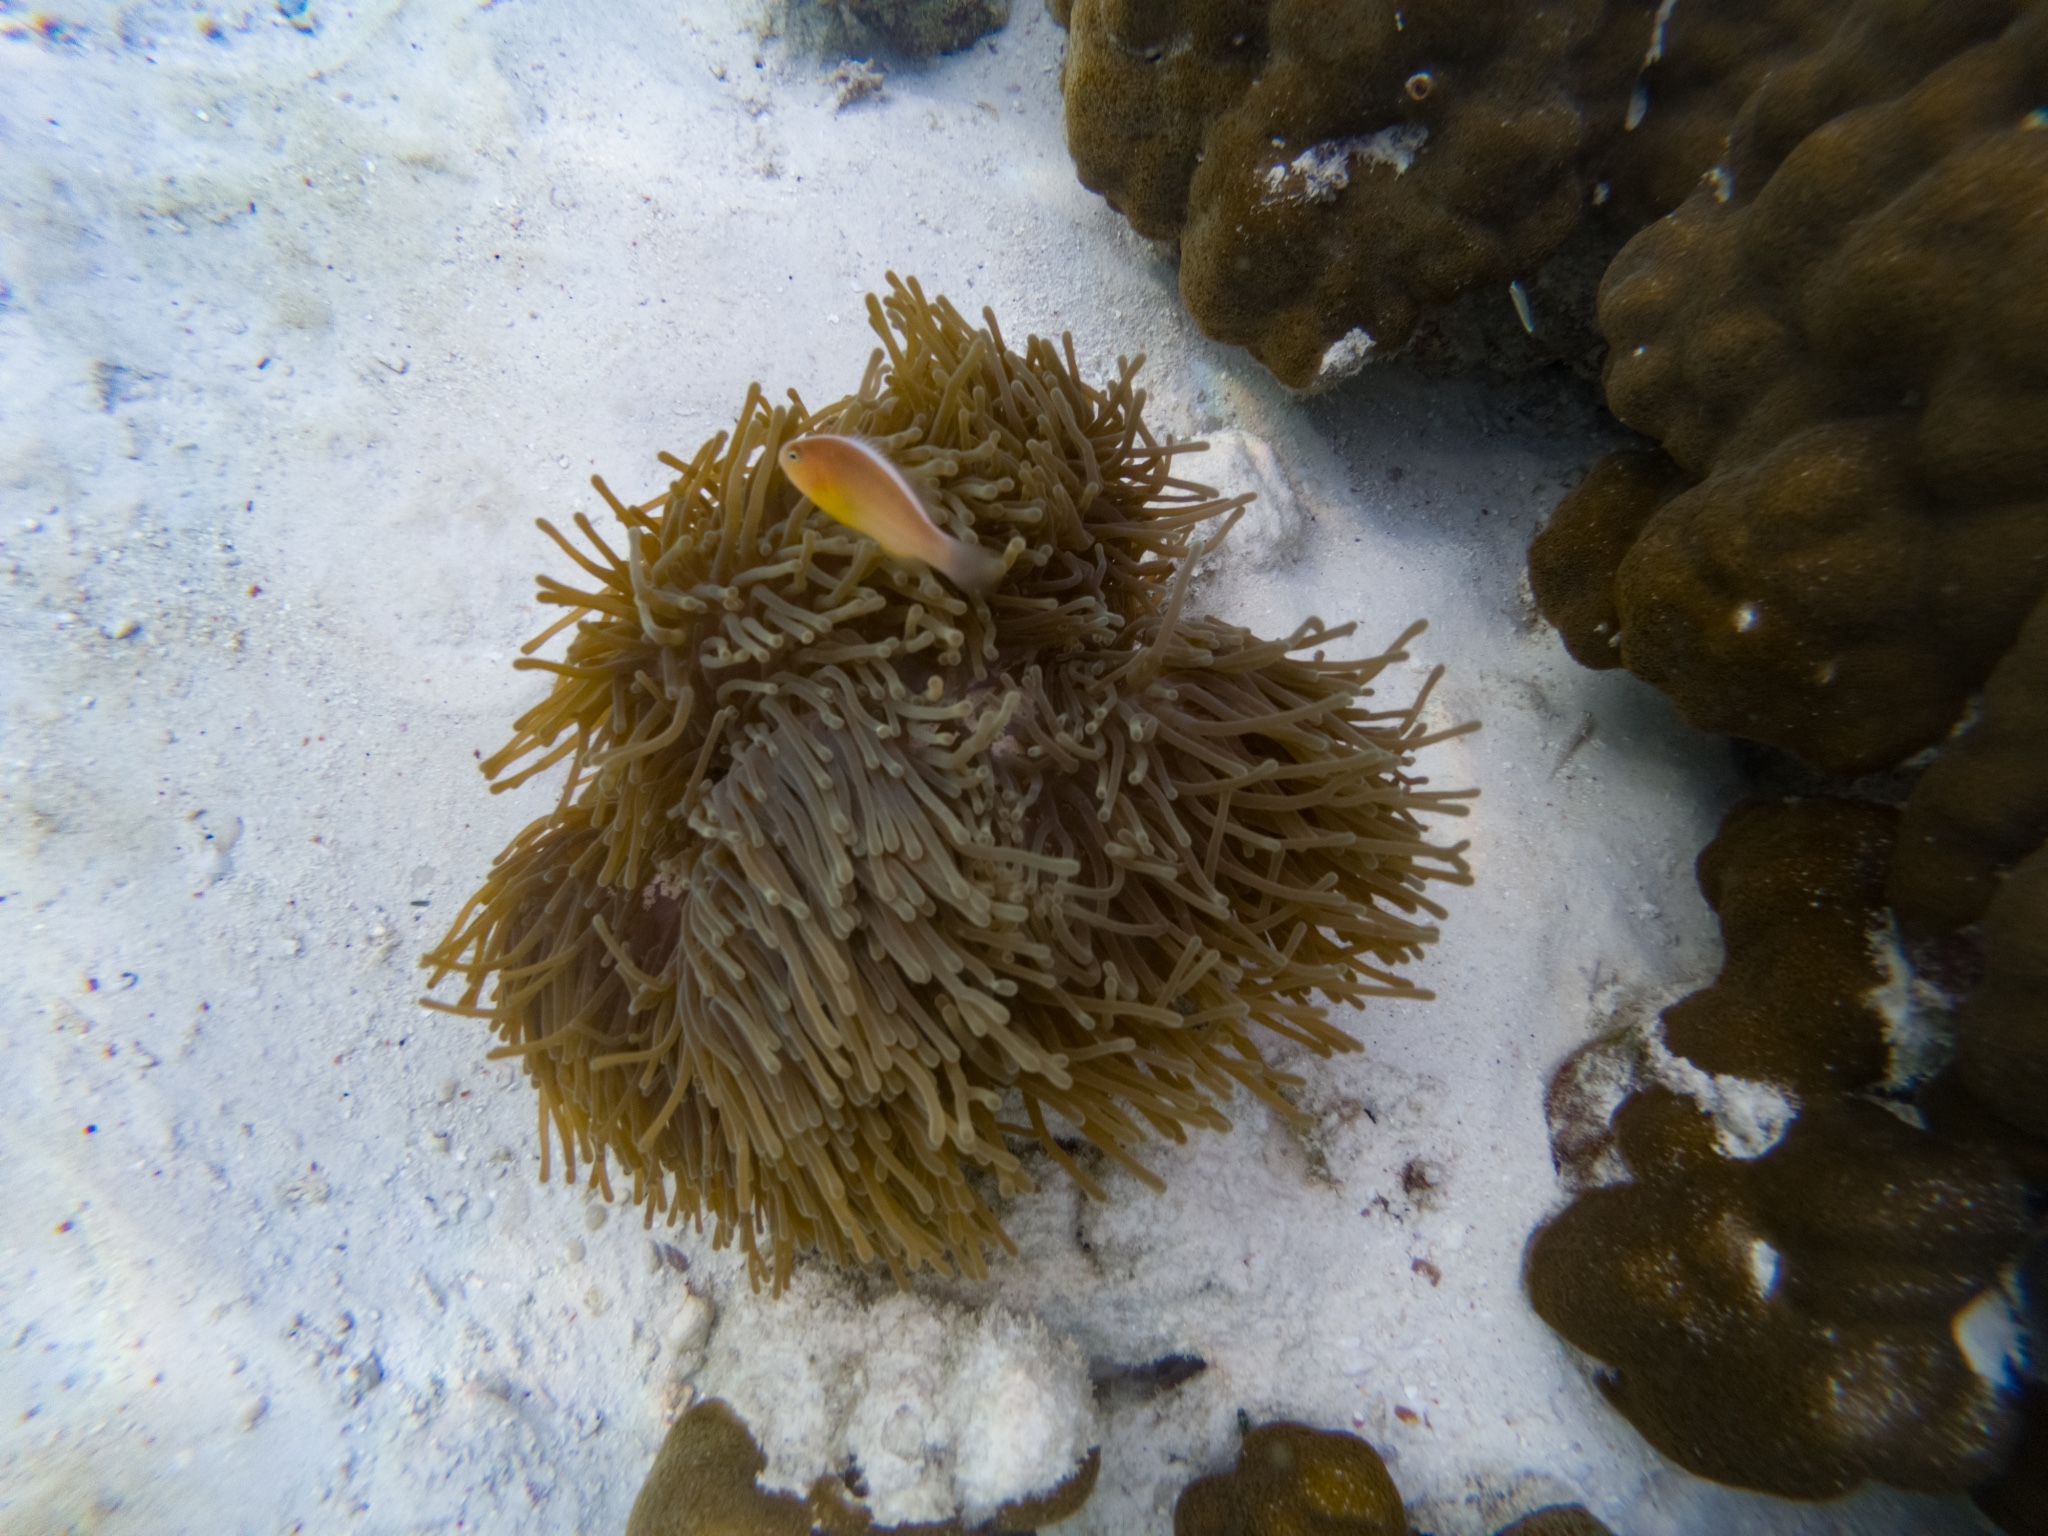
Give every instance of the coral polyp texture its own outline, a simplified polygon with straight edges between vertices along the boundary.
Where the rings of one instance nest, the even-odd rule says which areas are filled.
[[[1971,722],[1945,747],[1915,785],[1904,811],[1887,893],[1903,924],[1929,935],[1952,931],[1982,918],[2007,871],[2048,839],[2048,596],[2038,602],[2015,643],[1988,677]]]
[[[1405,1536],[1410,1528],[1399,1491],[1377,1450],[1356,1435],[1285,1421],[1251,1427],[1241,1415],[1242,1441],[1234,1468],[1197,1479],[1184,1489],[1174,1508],[1173,1536]],[[1538,1509],[1497,1532],[1495,1536],[1611,1536],[1606,1527],[1578,1505]]]
[[[1530,1300],[1548,1323],[1607,1367],[1598,1381],[1612,1403],[1663,1453],[1699,1475],[1788,1497],[1829,1498],[1871,1479],[1929,1492],[1961,1492],[1999,1470],[2017,1428],[2016,1401],[2001,1384],[1979,1373],[1957,1344],[1954,1318],[1977,1296],[1996,1293],[1998,1271],[2026,1235],[2026,1192],[1990,1146],[1954,1144],[1909,1128],[1883,1108],[1848,1098],[1809,1106],[1769,1154],[1746,1162],[1719,1153],[1714,1122],[1684,1097],[1658,1087],[1631,1097],[1616,1116],[1616,1141],[1633,1181],[1590,1191],[1534,1236],[1527,1265]]]
[[[1183,1490],[1174,1511],[1174,1536],[1396,1536],[1404,1536],[1407,1526],[1401,1496],[1378,1453],[1364,1440],[1345,1433],[1320,1431],[1301,1423],[1277,1422],[1247,1430],[1233,1470],[1198,1479]]]
[[[1814,800],[1782,803],[1752,802],[1734,808],[1696,864],[1699,888],[1719,918],[1726,958],[1715,982],[1666,1009],[1661,1019],[1668,1046],[1709,1072],[1768,1082],[1798,1095],[1860,1091],[1886,1078],[1890,1065],[1889,1029],[1876,1001],[1888,977],[1878,949],[1884,933],[1883,882],[1894,844],[1895,814],[1885,807],[1848,801]]]
[[[2005,878],[1983,917],[1985,978],[1960,1011],[1957,1021],[1959,1075],[1976,1096],[2008,1122],[2035,1137],[2048,1138],[2048,844],[2028,856]]]
[[[1706,8],[1639,1],[1532,6],[1495,0],[1075,0],[1063,9],[1071,37],[1063,81],[1068,141],[1082,183],[1103,195],[1141,234],[1180,241],[1180,292],[1207,335],[1245,346],[1289,386],[1308,387],[1408,344],[1422,320],[1482,289],[1506,325],[1584,324],[1587,297],[1554,303],[1538,273],[1586,222],[1592,274],[1630,232],[1681,200],[1720,152],[1733,113],[1776,56],[1819,44],[1836,4],[1749,3]],[[1526,279],[1539,296],[1532,313],[1525,293],[1510,307],[1508,283]]]
[[[1583,660],[1600,650],[1670,694],[1695,725],[1784,747],[1828,773],[1855,774],[1889,766],[1945,738],[2048,586],[2048,133],[2040,109],[2048,82],[2048,5],[1875,0],[1850,11],[1828,45],[1771,73],[1742,110],[1717,178],[1622,250],[1600,288],[1599,321],[1609,343],[1606,394],[1619,418],[1660,442],[1671,466],[1600,471],[1559,512],[1531,561],[1539,600]]]
[[[1590,1115],[1577,1085],[1602,1079],[1577,1059],[1558,1075],[1550,1100],[1560,1167],[1583,1192],[1531,1239],[1525,1275],[1532,1305],[1561,1335],[1600,1362],[1599,1386],[1653,1446],[1696,1474],[1789,1497],[1830,1498],[1870,1479],[1925,1491],[1962,1492],[1999,1471],[2018,1432],[2018,1401],[1995,1347],[1968,1352],[1961,1313],[2005,1314],[2001,1275],[2028,1241],[2028,1191],[1997,1134],[1918,1129],[1873,1096],[1908,1092],[1894,1052],[1910,1054],[1879,948],[1890,930],[1881,895],[1895,813],[1855,802],[1813,800],[1737,806],[1699,862],[1701,888],[1720,915],[1728,957],[1719,980],[1665,1011],[1663,1026],[1680,1071],[1622,1074],[1630,1092],[1611,1113]],[[1756,1105],[1781,1105],[1775,1133]],[[1700,1098],[1700,1071],[1722,1074]]]
[[[1407,652],[1326,660],[1354,627],[1311,620],[1278,640],[1184,611],[1194,559],[1237,505],[1177,472],[1189,444],[1155,439],[1129,360],[1102,386],[1084,382],[1072,351],[1034,337],[1021,350],[900,282],[869,313],[882,342],[857,393],[817,410],[749,394],[734,428],[701,447],[662,496],[614,511],[610,538],[579,514],[580,544],[556,533],[582,585],[541,577],[540,598],[567,611],[527,651],[568,629],[565,655],[522,659],[555,680],[484,769],[502,789],[567,761],[560,804],[516,837],[425,964],[463,984],[451,1010],[486,1021],[537,1088],[542,1139],[608,1192],[615,1159],[649,1214],[703,1220],[779,1289],[800,1247],[841,1260],[982,1272],[985,1250],[1007,1243],[987,1197],[1030,1187],[1015,1142],[1034,1144],[1092,1193],[1101,1192],[1059,1140],[1075,1135],[1144,1180],[1143,1141],[1228,1125],[1220,1106],[1241,1088],[1290,1114],[1258,1038],[1274,1034],[1322,1054],[1356,1048],[1325,1007],[1422,994],[1400,972],[1436,935],[1428,882],[1468,880],[1461,847],[1430,842],[1425,818],[1462,811],[1461,792],[1428,789],[1412,755],[1439,737],[1421,719],[1427,692],[1375,709],[1370,684]],[[893,559],[801,498],[776,466],[780,445],[808,431],[863,435],[896,461],[954,535],[1004,554],[1008,574],[987,599],[963,597],[922,566]]]
[[[2004,1475],[1973,1490],[1972,1500],[2007,1536],[2041,1536],[2048,1528],[2048,1381],[2037,1368],[2024,1389],[2020,1438]],[[2013,1281],[2032,1339],[2048,1338],[2048,1228],[2042,1228],[2018,1266]]]

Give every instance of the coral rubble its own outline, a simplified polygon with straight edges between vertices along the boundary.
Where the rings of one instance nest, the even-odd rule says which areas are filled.
[[[1009,20],[1010,0],[840,0],[840,6],[853,22],[882,37],[888,45],[911,58],[925,58],[967,49],[981,38],[1004,27]]]
[[[1136,1150],[1146,1137],[1228,1126],[1218,1105],[1241,1087],[1290,1114],[1255,1036],[1269,1031],[1322,1053],[1356,1048],[1323,1006],[1419,992],[1399,972],[1435,935],[1426,882],[1468,879],[1459,848],[1429,843],[1422,820],[1463,806],[1412,773],[1424,699],[1370,708],[1371,682],[1406,651],[1337,662],[1322,650],[1352,631],[1311,620],[1278,641],[1182,611],[1204,527],[1236,506],[1177,473],[1187,445],[1153,439],[1130,362],[1103,388],[1083,382],[1071,352],[1034,337],[1021,352],[901,283],[869,310],[882,342],[857,393],[818,411],[749,394],[734,430],[703,445],[663,496],[615,511],[612,540],[579,514],[583,547],[554,534],[586,584],[541,577],[541,599],[567,610],[520,662],[555,679],[484,771],[506,788],[568,760],[559,806],[516,837],[425,964],[463,982],[452,1011],[487,1021],[537,1088],[545,1178],[552,1139],[608,1193],[615,1158],[652,1216],[714,1220],[716,1243],[739,1243],[755,1279],[783,1286],[800,1246],[840,1260],[980,1271],[985,1249],[1007,1242],[987,1198],[1028,1188],[1018,1138],[1100,1193],[1055,1135],[1061,1125],[1146,1181]],[[1005,553],[1009,574],[988,600],[963,598],[923,567],[895,561],[800,498],[775,465],[781,443],[808,430],[865,435],[895,457],[956,535]],[[530,654],[565,628],[572,636],[559,661]]]
[[[1287,384],[1306,388],[1366,358],[1400,351],[1428,315],[1480,290],[1531,331],[1540,323],[1520,289],[1510,311],[1509,282],[1530,280],[1584,223],[1600,253],[1590,271],[1641,223],[1673,206],[1717,157],[1735,111],[1775,58],[1818,45],[1839,5],[1760,0],[1708,9],[1623,0],[1541,8],[1487,0],[1401,5],[1343,0],[1076,0],[1055,9],[1071,30],[1064,84],[1068,143],[1081,178],[1146,235],[1180,241],[1182,298],[1207,335],[1245,346]]]

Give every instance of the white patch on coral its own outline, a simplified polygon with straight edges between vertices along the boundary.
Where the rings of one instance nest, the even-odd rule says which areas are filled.
[[[1662,0],[1654,19],[1651,39],[1643,63],[1643,68],[1647,69],[1659,61],[1665,53],[1668,23],[1675,9],[1676,0]]]
[[[1687,1058],[1671,1052],[1662,1037],[1661,1010],[1652,1000],[1637,1000],[1646,1005],[1646,1020],[1617,1030],[1582,1047],[1559,1070],[1546,1103],[1553,1153],[1569,1186],[1576,1190],[1628,1182],[1632,1174],[1611,1142],[1613,1116],[1628,1098],[1650,1086],[1660,1086],[1691,1098],[1715,1122],[1717,1152],[1734,1161],[1758,1159],[1777,1146],[1799,1114],[1799,1099],[1773,1083],[1709,1073]]]
[[[1748,1255],[1750,1278],[1759,1298],[1767,1300],[1774,1294],[1779,1280],[1781,1268],[1781,1256],[1776,1248],[1763,1238],[1757,1238],[1751,1242]]]
[[[2005,1289],[1996,1286],[1983,1290],[1955,1314],[1951,1323],[1951,1334],[1961,1355],[1977,1375],[2001,1388],[2016,1389],[2026,1356],[2026,1338],[2023,1324]]]
[[[727,1305],[739,1325],[719,1327],[696,1385],[708,1395],[724,1398],[747,1425],[767,1458],[762,1486],[803,1495],[819,1477],[843,1472],[851,1460],[866,1482],[865,1504],[879,1524],[982,1520],[1005,1503],[1050,1490],[1072,1474],[1098,1439],[1086,1366],[1076,1347],[1037,1322],[992,1308],[977,1312],[898,1292],[864,1304],[836,1273],[801,1273],[780,1300],[743,1293]]]
[[[1662,0],[1657,9],[1657,16],[1651,25],[1651,44],[1642,53],[1642,68],[1648,69],[1662,57],[1665,46],[1665,29],[1671,25],[1671,12],[1677,9],[1677,0]]]
[[[1089,1447],[1094,1428],[1089,1384],[1071,1344],[1065,1345],[1076,1371],[1062,1370],[1068,1364],[1042,1323],[993,1310],[982,1313],[977,1332],[964,1344],[949,1390],[947,1422],[956,1426],[954,1477],[965,1525],[979,1525],[1005,1503],[1047,1489],[1051,1482],[1072,1474]]]
[[[1729,1075],[1708,1073],[1686,1057],[1672,1053],[1662,1039],[1661,1023],[1647,1034],[1648,1072],[1656,1082],[1693,1098],[1716,1123],[1716,1145],[1722,1156],[1743,1161],[1760,1158],[1776,1147],[1799,1114],[1799,1099],[1776,1084]]]
[[[1358,373],[1370,359],[1376,345],[1375,339],[1361,327],[1354,327],[1327,348],[1319,364],[1316,379],[1316,387],[1326,387]]]
[[[1426,125],[1403,122],[1366,134],[1323,141],[1313,145],[1288,162],[1268,167],[1259,174],[1265,204],[1332,202],[1350,183],[1352,161],[1390,166],[1397,175],[1407,172],[1429,135]]]
[[[1882,1018],[1889,1055],[1884,1090],[1900,1095],[1942,1070],[1954,1055],[1954,1041],[1948,1018],[1949,999],[1938,988],[1916,975],[1902,948],[1896,924],[1888,913],[1868,934],[1869,952],[1885,979],[1864,994],[1862,1001]]]
[[[1714,1075],[1714,1099],[1702,1103],[1716,1119],[1717,1146],[1723,1155],[1739,1161],[1761,1157],[1776,1147],[1799,1114],[1798,1098],[1776,1085],[1727,1075]]]

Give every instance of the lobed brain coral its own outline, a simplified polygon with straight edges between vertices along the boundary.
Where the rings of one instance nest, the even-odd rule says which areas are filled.
[[[1187,1485],[1175,1504],[1173,1536],[1406,1536],[1410,1529],[1400,1494],[1376,1449],[1355,1435],[1282,1420],[1252,1428],[1241,1413],[1242,1441],[1236,1465],[1229,1471],[1202,1477]],[[1538,1509],[1497,1532],[1495,1536],[1612,1536],[1608,1529],[1578,1505]]]
[[[1989,1146],[1955,1144],[1909,1128],[1882,1107],[1838,1098],[1808,1108],[1766,1156],[1741,1162],[1716,1150],[1714,1122],[1668,1088],[1633,1095],[1616,1115],[1616,1141],[1633,1181],[1588,1191],[1533,1237],[1526,1276],[1532,1305],[1563,1337],[1604,1363],[1601,1390],[1654,1446],[1695,1474],[1788,1497],[1830,1498],[1871,1479],[1929,1492],[1960,1492],[1999,1470],[2017,1426],[2013,1399],[1973,1367],[1956,1343],[1954,1316],[1991,1287],[2026,1232],[2025,1191]]]
[[[1926,934],[1951,931],[1982,918],[2007,870],[2048,840],[2048,595],[2036,604],[2016,642],[1990,674],[1968,726],[1947,744],[1915,785],[1905,808],[1888,888],[1891,903],[1906,926]]]
[[[1719,918],[1725,959],[1716,981],[1664,1010],[1662,1025],[1667,1046],[1709,1072],[1774,1083],[1798,1096],[1860,1091],[1888,1077],[1891,1050],[1887,1022],[1876,1003],[1887,976],[1875,942],[1884,935],[1883,888],[1897,817],[1888,808],[1849,801],[1748,802],[1733,809],[1696,863],[1699,888]]]
[[[1401,1496],[1379,1455],[1366,1441],[1345,1433],[1320,1431],[1299,1423],[1276,1422],[1249,1429],[1244,1435],[1237,1464],[1231,1471],[1197,1479],[1182,1492],[1174,1510],[1174,1536],[1404,1536],[1407,1526]]]
[[[665,1438],[629,1516],[625,1536],[886,1536],[893,1531],[928,1536],[1014,1536],[1068,1520],[1083,1508],[1097,1481],[1100,1457],[1093,1453],[1075,1474],[1046,1494],[1006,1505],[983,1523],[964,1528],[962,1521],[881,1526],[852,1498],[843,1478],[820,1478],[805,1498],[765,1491],[757,1481],[767,1462],[744,1422],[721,1399],[698,1402],[678,1419]],[[1231,1471],[1196,1479],[1183,1489],[1173,1513],[1174,1536],[1405,1536],[1409,1529],[1399,1492],[1374,1447],[1358,1437],[1288,1421],[1245,1428],[1238,1462]],[[1502,1528],[1495,1536],[1613,1536],[1578,1504],[1541,1508]]]
[[[1074,1516],[1092,1493],[1101,1461],[1094,1452],[1077,1472],[1046,1494],[1005,1506],[986,1520],[968,1527],[959,1519],[898,1525],[878,1525],[840,1477],[819,1478],[804,1498],[763,1489],[758,1479],[768,1462],[745,1424],[724,1401],[712,1397],[683,1412],[666,1435],[628,1517],[625,1536],[891,1536],[1020,1536]]]
[[[1742,109],[1715,180],[1621,251],[1600,288],[1608,401],[1621,420],[1658,440],[1671,463],[1610,467],[1562,506],[1531,561],[1538,598],[1582,660],[1619,662],[1671,694],[1695,725],[1782,746],[1831,774],[1885,768],[1945,737],[2048,587],[2048,133],[2048,5],[2002,0],[1866,0],[1823,47],[1772,72]]]
[[[1854,932],[1886,923],[1884,906],[1962,995],[1952,1017],[1954,1070],[1917,1091],[1911,1155],[1981,1172],[1942,1196],[1951,1214],[1996,1208],[1985,1158],[2003,1164],[1997,1187],[2048,1189],[2048,958],[2042,951],[2048,800],[2048,102],[2048,7],[2039,0],[1863,0],[1822,47],[1773,69],[1740,112],[1714,181],[1620,252],[1600,292],[1610,405],[1662,446],[1611,455],[1565,501],[1530,551],[1531,586],[1574,657],[1592,666],[1624,665],[1669,693],[1696,724],[1781,747],[1836,777],[1924,764],[1900,814],[1873,807],[1787,811],[1807,832],[1702,858],[1702,886],[1722,913],[1730,954],[1720,982],[1666,1012],[1669,1044],[1704,1069],[1757,1076],[1789,1091],[1800,1118],[1782,1147],[1750,1167],[1682,1170],[1653,1145],[1634,1186],[1583,1198],[1532,1249],[1528,1283],[1553,1325],[1618,1368],[1616,1400],[1647,1435],[1693,1469],[1786,1492],[1841,1487],[1864,1475],[1952,1488],[1995,1470],[2014,1405],[1986,1417],[1952,1386],[1982,1392],[1937,1356],[1965,1277],[1987,1282],[2017,1239],[1949,1247],[1956,1280],[1883,1325],[1921,1331],[1921,1345],[1868,1335],[1918,1365],[1884,1389],[1906,1418],[1868,1404],[1870,1434],[1845,1426],[1770,1450],[1686,1384],[1781,1359],[1792,1374],[1787,1424],[1814,1381],[1880,1381],[1877,1365],[1855,1362],[1841,1308],[1816,1300],[1795,1317],[1770,1293],[1732,1303],[1716,1290],[1711,1246],[1655,1224],[1671,1212],[1751,1221],[1768,1165],[1848,1124],[1837,1096],[1873,1086],[1894,1045],[1879,1000],[1898,977]],[[1930,1215],[1879,1200],[1866,1256],[1936,1241]],[[1741,867],[1790,879],[1731,924],[1724,878]],[[1872,1150],[1859,1177],[1889,1200],[1896,1165]],[[1794,1324],[1827,1346],[1801,1365]]]
[[[1778,1095],[1792,1116],[1780,1139],[1758,1148],[1665,1084],[1638,1082],[1604,1127],[1565,1126],[1557,1139],[1561,1165],[1583,1182],[1620,1174],[1625,1181],[1588,1189],[1532,1237],[1525,1269],[1531,1304],[1561,1335],[1602,1363],[1601,1389],[1655,1447],[1696,1474],[1789,1497],[1829,1498],[1870,1479],[1928,1491],[1963,1491],[1999,1470],[2017,1432],[2017,1404],[1995,1363],[1965,1355],[1956,1316],[1971,1305],[1998,1307],[2000,1275],[2028,1240],[2028,1192],[1997,1136],[1915,1128],[1872,1094],[1900,1094],[1892,1024],[1880,1003],[1888,974],[1873,942],[1887,930],[1882,891],[1895,813],[1844,800],[1738,806],[1700,860],[1700,886],[1720,915],[1728,955],[1720,979],[1665,1011],[1666,1041],[1688,1064]],[[1553,1108],[1570,1101],[1569,1068],[1552,1088]]]
[[[1592,666],[1624,665],[1669,693],[1696,724],[1781,747],[1839,778],[1925,762],[1902,810],[1888,870],[1855,853],[1861,902],[1894,908],[1902,930],[1939,956],[1966,997],[1954,1016],[1956,1072],[1926,1098],[1938,1133],[1994,1140],[2037,1189],[2048,1174],[2038,1137],[2048,1136],[2048,965],[2038,952],[2041,847],[2048,836],[2048,81],[2048,5],[2038,0],[1869,0],[1847,11],[1827,44],[1772,70],[1741,110],[1714,181],[1620,252],[1600,292],[1610,404],[1662,447],[1611,455],[1564,502],[1530,551],[1531,586],[1574,657]],[[1786,977],[1745,1001],[1747,1034],[1689,1041],[1686,1027],[1743,995],[1734,943],[1723,982],[1666,1015],[1672,1045],[1711,1069],[1746,1071],[1775,1054],[1812,1051],[1804,1093],[1866,1079],[1884,1043],[1867,1028],[1827,1041],[1828,1019],[1788,977],[1836,992],[1835,1024],[1871,1008],[1841,985],[1856,946],[1823,915],[1786,910],[1771,925]]]
[[[1192,316],[1210,337],[1244,345],[1288,385],[1305,388],[1405,346],[1427,316],[1480,289],[1508,317],[1510,280],[1539,281],[1539,270],[1587,220],[1597,268],[1626,235],[1679,201],[1719,155],[1734,112],[1775,59],[1819,44],[1840,4],[1758,0],[1710,8],[1614,0],[1538,6],[1483,0],[1077,0],[1054,7],[1071,31],[1063,81],[1068,141],[1080,177],[1147,236],[1179,240],[1181,292]],[[1550,325],[1559,311],[1545,290],[1536,312]],[[1518,291],[1523,325],[1538,324]]]
[[[667,493],[615,512],[609,539],[579,514],[580,547],[552,530],[583,584],[540,578],[540,599],[566,610],[519,662],[555,680],[484,769],[503,789],[567,761],[560,803],[516,837],[425,964],[463,980],[453,1011],[486,1021],[536,1086],[546,1178],[552,1137],[608,1192],[616,1158],[648,1213],[703,1220],[779,1289],[800,1246],[843,1260],[980,1271],[984,1250],[1007,1241],[986,1197],[1029,1187],[1013,1138],[1029,1141],[1094,1191],[1055,1133],[1062,1126],[1148,1181],[1135,1151],[1147,1137],[1228,1125],[1218,1105],[1241,1087],[1288,1113],[1256,1038],[1267,1031],[1322,1053],[1356,1048],[1324,1007],[1420,993],[1398,970],[1436,936],[1426,883],[1468,879],[1459,849],[1429,842],[1423,819],[1463,808],[1412,772],[1425,696],[1375,709],[1370,684],[1405,651],[1340,662],[1323,652],[1353,629],[1312,620],[1274,641],[1183,609],[1204,526],[1235,507],[1178,472],[1188,445],[1153,438],[1129,361],[1105,387],[1084,383],[1071,350],[1034,338],[1020,351],[900,282],[869,311],[882,342],[857,393],[818,410],[749,393],[736,424],[682,463]],[[904,468],[955,534],[1004,553],[1009,573],[987,600],[964,598],[923,567],[894,560],[799,497],[776,465],[779,445],[809,430],[868,436]],[[564,629],[572,636],[559,661],[529,654]]]
[[[2014,1126],[2035,1137],[2048,1138],[2048,844],[2025,858],[2005,879],[1983,916],[1985,978],[1960,1010],[1957,1020],[1958,1071],[1977,1098]]]

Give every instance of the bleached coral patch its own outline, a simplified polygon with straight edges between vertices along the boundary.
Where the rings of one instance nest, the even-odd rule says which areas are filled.
[[[1883,1019],[1889,1066],[1882,1090],[1892,1097],[1901,1097],[1945,1068],[1954,1056],[1955,1046],[1949,999],[1932,983],[1917,974],[1903,949],[1896,923],[1888,912],[1868,935],[1869,949],[1883,979],[1863,996],[1863,1002]]]
[[[1259,173],[1263,201],[1268,205],[1280,203],[1320,203],[1333,201],[1350,183],[1353,162],[1391,167],[1397,175],[1407,172],[1429,135],[1426,125],[1402,122],[1365,135],[1348,136],[1316,143],[1289,161],[1269,166]]]
[[[863,1302],[836,1273],[800,1273],[780,1301],[743,1292],[727,1305],[697,1384],[705,1394],[724,1399],[745,1422],[767,1459],[762,1486],[803,1496],[817,1479],[858,1468],[864,1503],[880,1525],[962,1519],[973,1526],[1007,1503],[1049,1491],[1074,1474],[1098,1439],[1086,1362],[1075,1346],[1034,1319],[996,1309],[970,1310],[899,1292]]]
[[[1567,1185],[1576,1191],[1629,1181],[1631,1174],[1614,1146],[1613,1117],[1627,1098],[1657,1086],[1689,1097],[1714,1122],[1717,1151],[1732,1161],[1752,1161],[1775,1149],[1802,1111],[1799,1098],[1779,1083],[1709,1072],[1670,1050],[1663,1036],[1661,1009],[1637,997],[1629,1019],[1615,1018],[1614,1026],[1583,1045],[1555,1073],[1545,1102],[1554,1156]]]
[[[1336,383],[1357,373],[1370,361],[1376,345],[1375,339],[1361,327],[1354,327],[1325,349],[1318,367],[1314,387],[1320,389]]]
[[[2006,1391],[2018,1390],[2033,1353],[2042,1346],[2030,1339],[2012,1297],[2002,1285],[1984,1288],[1958,1311],[1951,1320],[1951,1334],[1958,1349],[1974,1373]]]

